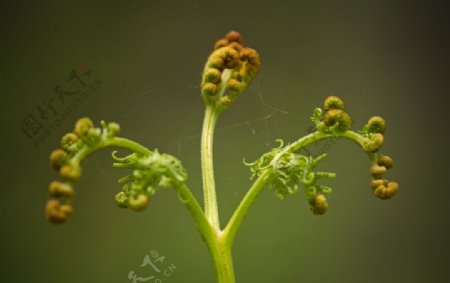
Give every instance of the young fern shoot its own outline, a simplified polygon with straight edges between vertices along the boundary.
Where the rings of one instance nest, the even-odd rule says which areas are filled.
[[[108,123],[101,121],[100,127],[95,127],[90,118],[81,118],[76,123],[74,131],[65,135],[61,141],[61,149],[54,150],[50,156],[50,164],[59,173],[61,180],[51,182],[48,189],[51,198],[47,203],[45,209],[46,218],[53,223],[63,223],[73,214],[72,201],[75,183],[81,176],[81,162],[95,151],[109,147],[125,149],[132,152],[126,156],[120,158],[115,150],[112,154],[115,168],[131,169],[131,173],[118,181],[123,187],[114,197],[118,206],[140,212],[146,208],[152,196],[161,189],[174,189],[181,203],[185,205],[192,216],[200,234],[206,244],[212,258],[218,283],[235,283],[232,254],[232,246],[239,228],[249,209],[264,187],[268,187],[279,200],[294,194],[302,188],[313,214],[320,215],[325,213],[328,209],[327,195],[331,194],[332,189],[319,183],[322,178],[336,178],[336,173],[318,171],[315,167],[326,158],[326,154],[318,156],[306,156],[299,153],[301,149],[319,140],[339,137],[351,140],[357,144],[368,154],[371,164],[370,171],[372,178],[370,184],[373,194],[380,199],[388,199],[394,196],[399,188],[398,183],[385,179],[386,172],[393,166],[392,158],[379,152],[383,144],[386,121],[380,116],[371,117],[361,131],[351,131],[351,117],[345,112],[344,103],[339,97],[331,96],[326,98],[322,107],[314,110],[311,119],[316,128],[314,132],[286,145],[279,139],[279,146],[264,154],[253,163],[245,163],[250,167],[251,177],[255,181],[236,209],[226,225],[220,225],[213,165],[213,138],[216,122],[220,114],[232,106],[257,74],[260,64],[260,57],[256,51],[244,46],[240,33],[233,31],[215,43],[213,51],[206,62],[201,81],[201,94],[205,103],[205,112],[201,142],[201,157],[204,203],[202,208],[187,186],[188,174],[178,159],[170,155],[160,152],[156,149],[152,151],[133,141],[120,137],[120,126],[116,123]]]

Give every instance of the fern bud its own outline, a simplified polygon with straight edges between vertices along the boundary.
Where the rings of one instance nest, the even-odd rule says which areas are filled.
[[[310,203],[310,208],[313,214],[317,215],[321,215],[325,213],[328,209],[328,203],[326,198],[323,194],[319,194],[315,196],[311,204]]]
[[[68,161],[68,156],[66,152],[64,150],[60,149],[55,149],[50,155],[50,163],[53,168],[57,171],[61,169]]]
[[[73,210],[71,206],[67,204],[60,205],[62,204],[56,199],[52,199],[47,202],[45,209],[45,214],[48,221],[57,224],[65,222],[68,218],[73,212]]]
[[[392,158],[386,155],[380,155],[378,159],[378,164],[381,166],[387,167],[385,168],[388,169],[392,168],[393,164],[393,162]]]
[[[225,37],[226,40],[231,43],[232,42],[236,42],[240,44],[242,44],[242,38],[239,32],[235,31],[230,31]]]
[[[120,125],[118,123],[112,122],[107,125],[107,134],[109,138],[114,137],[119,135],[120,133]]]
[[[203,81],[206,83],[211,83],[216,84],[220,83],[222,74],[221,71],[215,68],[209,68],[204,71],[204,76]]]
[[[140,194],[138,196],[129,198],[128,200],[128,204],[129,208],[133,210],[138,212],[142,211],[147,207],[148,203],[148,198],[146,195]]]
[[[202,88],[202,94],[204,97],[208,97],[216,95],[218,91],[217,85],[216,85],[212,83],[205,83]]]
[[[374,166],[371,166],[370,170],[373,177],[378,177],[386,173],[386,167],[377,165],[372,165]]]
[[[74,194],[74,191],[71,185],[57,181],[53,181],[49,186],[49,194],[54,197],[61,197],[72,198]]]
[[[125,192],[119,192],[115,197],[115,201],[117,205],[118,206],[122,208],[128,208],[128,197]]]
[[[387,199],[391,198],[398,192],[399,188],[399,187],[398,183],[394,182],[390,182],[386,185],[388,186],[383,185],[378,187],[374,190],[374,195],[379,198],[382,199]]]
[[[71,146],[74,144],[79,140],[78,136],[73,133],[67,133],[67,134],[63,136],[60,143],[62,148],[65,150],[69,151],[71,150]]]
[[[380,186],[382,186],[386,185],[387,181],[384,179],[372,179],[371,182],[371,188],[374,190]]]
[[[60,176],[65,179],[70,181],[74,181],[78,180],[81,176],[81,168],[77,165],[70,164],[62,166],[59,172]]]
[[[337,133],[341,133],[345,132],[350,129],[351,125],[351,119],[349,115],[343,111],[338,109],[331,109],[325,113],[323,120],[324,125],[330,128],[330,130],[335,132]]]
[[[87,135],[90,129],[94,126],[92,121],[89,118],[85,117],[83,118],[81,118],[76,122],[74,132],[77,136],[81,137]]]
[[[344,108],[344,104],[342,100],[339,97],[335,96],[330,96],[326,98],[324,102],[324,110],[327,111],[333,109],[342,110],[343,112]]]
[[[384,119],[382,117],[378,116],[374,116],[370,118],[367,124],[368,126],[368,131],[371,133],[378,133],[382,134],[385,132],[386,128],[386,123]]]
[[[382,146],[384,142],[384,137],[383,135],[379,133],[376,133],[371,135],[370,140],[365,143],[364,148],[367,152],[374,152],[380,149]]]

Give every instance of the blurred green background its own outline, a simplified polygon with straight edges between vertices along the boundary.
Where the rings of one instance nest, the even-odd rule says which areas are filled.
[[[274,146],[277,138],[290,142],[309,132],[311,112],[329,95],[337,95],[343,98],[358,129],[373,115],[382,115],[389,122],[384,151],[394,158],[395,164],[388,177],[399,182],[401,190],[393,200],[381,201],[373,197],[369,188],[369,163],[364,153],[349,141],[324,142],[309,147],[311,153],[330,152],[320,169],[337,172],[338,178],[327,183],[334,188],[328,214],[319,217],[311,214],[301,193],[280,202],[267,189],[263,192],[246,219],[235,243],[234,254],[237,282],[445,282],[450,261],[448,211],[448,155],[449,35],[448,7],[436,1],[273,1],[192,1],[44,1],[2,1],[0,5],[1,37],[1,120],[6,129],[2,136],[1,253],[1,282],[133,282],[127,278],[130,270],[143,277],[158,274],[149,266],[141,267],[144,257],[154,250],[166,258],[162,266],[177,266],[164,282],[214,282],[214,272],[206,249],[195,229],[192,219],[172,191],[159,191],[145,212],[137,213],[115,207],[113,197],[120,188],[116,180],[129,172],[111,168],[110,150],[99,153],[84,162],[84,176],[76,185],[75,214],[66,225],[55,226],[46,222],[43,213],[48,183],[58,177],[48,166],[48,155],[58,144],[61,136],[72,129],[77,117],[88,116],[98,123],[102,119],[121,123],[124,136],[179,157],[190,174],[189,186],[201,201],[199,145],[203,107],[199,91],[200,73],[214,41],[232,29],[240,31],[247,45],[259,51],[263,64],[259,75],[234,107],[222,115],[219,121],[215,147],[215,164],[221,220],[226,221],[250,185],[249,171],[242,163],[242,157],[250,162]],[[76,101],[77,94],[65,96],[65,107],[56,97],[55,88],[59,85],[73,87],[77,82],[67,80],[71,71],[91,70],[91,78],[99,78],[102,83],[56,126],[49,126]],[[48,135],[36,144],[22,132],[22,124],[28,114],[40,119]],[[48,121],[38,114],[51,102],[54,109],[47,108]]]

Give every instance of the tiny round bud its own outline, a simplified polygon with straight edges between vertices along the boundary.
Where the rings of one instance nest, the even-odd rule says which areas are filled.
[[[251,48],[250,48],[246,47],[248,48],[243,48],[240,53],[240,60],[246,62],[247,62],[252,65],[260,65],[260,57],[257,51]]]
[[[343,111],[338,109],[331,109],[325,113],[323,120],[325,126],[331,127],[338,133],[342,133],[350,129],[351,125],[351,120],[349,115]]]
[[[344,104],[342,100],[339,97],[335,96],[330,96],[326,98],[324,102],[324,110],[327,111],[333,109],[344,110]]]
[[[205,70],[204,75],[204,79],[203,79],[205,83],[211,83],[216,84],[220,83],[222,74],[221,71],[215,68],[209,68]]]
[[[139,211],[138,212],[143,210],[147,207],[148,203],[148,197],[145,195],[141,194],[135,197],[132,197],[128,199],[128,204],[129,208],[135,211]]]
[[[64,150],[60,149],[55,149],[50,155],[50,163],[53,168],[58,171],[63,166],[67,163],[68,159],[68,155],[67,154]]]
[[[65,165],[60,169],[59,173],[61,177],[67,180],[74,181],[78,180],[81,176],[81,168],[78,166],[70,164],[66,165]]]
[[[120,133],[120,125],[118,123],[112,122],[108,124],[107,128],[108,132],[108,136],[110,137],[114,137],[119,135]]]
[[[87,134],[88,134],[89,129],[93,128],[93,123],[89,118],[85,117],[80,119],[76,122],[74,131],[77,136],[81,137]]]
[[[230,47],[225,47],[215,51],[216,54],[223,59],[225,68],[233,69],[234,68],[239,64],[239,54],[237,51]]]
[[[328,203],[325,196],[323,194],[319,194],[314,197],[313,202],[310,207],[313,214],[317,215],[321,215],[325,213],[328,209]]]
[[[212,83],[205,83],[202,88],[202,95],[206,97],[211,96],[215,96],[213,95],[217,94],[218,88],[217,90],[217,85],[216,85]]]
[[[65,208],[64,207],[62,211],[61,209],[61,205],[59,201],[55,199],[52,199],[47,202],[45,209],[45,214],[48,221],[57,224],[65,222],[70,214],[67,213],[67,209]]]
[[[74,191],[71,185],[57,181],[52,181],[54,182],[50,183],[48,190],[50,195],[54,197],[63,197],[72,198],[74,194]]]
[[[372,179],[371,182],[371,188],[374,189],[378,188],[379,186],[383,186],[387,183],[386,180],[382,179]]]
[[[216,54],[213,53],[213,55],[209,57],[206,65],[210,68],[216,68],[220,70],[222,70],[224,67],[224,62],[222,58]]]
[[[234,79],[229,79],[227,82],[227,88],[232,92],[236,94],[238,94],[242,93],[245,88],[244,84]]]
[[[385,132],[386,128],[386,123],[384,119],[382,117],[378,116],[374,116],[369,119],[368,124],[367,122],[369,132],[374,133],[378,133],[382,134]]]
[[[124,193],[126,192],[119,192],[115,197],[115,201],[117,205],[118,206],[122,208],[128,208],[128,196]]]
[[[220,48],[228,46],[229,43],[227,39],[220,39],[216,41],[214,45],[214,50],[216,50]]]
[[[371,166],[370,170],[373,177],[378,177],[386,173],[386,167],[377,165],[372,165],[374,166]]]
[[[379,133],[376,133],[371,135],[370,141],[368,141],[365,145],[365,150],[368,152],[374,152],[380,149],[382,146],[384,142],[384,137],[383,135]]]
[[[382,166],[385,166],[387,170],[388,169],[392,168],[393,164],[393,162],[392,158],[386,155],[380,155],[378,159],[378,164]]]
[[[374,195],[379,198],[382,199],[388,199],[393,197],[398,191],[399,187],[398,183],[394,182],[390,182],[386,185],[388,186],[380,186],[374,190]]]
[[[242,44],[242,38],[239,32],[234,31],[230,31],[225,37],[229,42],[237,42],[241,44]]]
[[[60,143],[62,148],[65,150],[70,150],[70,147],[78,141],[78,136],[73,133],[66,133],[62,138]]]

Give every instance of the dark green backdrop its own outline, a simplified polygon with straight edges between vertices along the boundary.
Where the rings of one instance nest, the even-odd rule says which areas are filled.
[[[389,122],[384,151],[394,157],[395,165],[388,176],[400,183],[401,191],[393,200],[381,201],[373,197],[369,188],[369,163],[364,153],[349,141],[325,142],[308,148],[313,154],[325,149],[330,155],[320,168],[338,173],[338,178],[327,183],[334,188],[329,213],[319,217],[311,214],[301,194],[280,202],[266,189],[252,208],[237,238],[234,253],[237,282],[445,282],[450,261],[448,213],[449,196],[447,152],[448,140],[449,51],[448,8],[435,1],[300,1],[191,1],[4,1],[0,4],[1,34],[1,72],[0,81],[2,134],[1,245],[1,282],[133,282],[126,277],[131,270],[142,277],[158,274],[149,266],[140,267],[145,256],[154,250],[166,258],[162,265],[177,267],[164,282],[214,282],[214,275],[207,251],[196,231],[190,216],[172,191],[159,191],[145,212],[137,213],[115,207],[113,196],[120,190],[116,180],[128,172],[112,169],[110,152],[99,153],[84,163],[84,177],[76,184],[75,214],[66,225],[56,226],[46,223],[43,213],[48,183],[58,177],[48,166],[48,155],[58,144],[60,136],[71,130],[77,117],[88,116],[98,122],[103,119],[120,123],[125,136],[179,157],[188,169],[190,176],[189,184],[195,195],[201,198],[200,180],[199,141],[203,108],[198,86],[203,65],[214,41],[232,29],[240,30],[247,44],[260,52],[263,64],[259,75],[234,107],[221,116],[216,137],[215,165],[222,223],[227,219],[250,185],[248,169],[242,164],[242,158],[253,160],[276,144],[273,140],[281,138],[288,142],[308,133],[310,112],[330,93],[342,97],[358,129],[374,114],[382,115]],[[76,91],[76,80],[66,81],[72,69],[79,73],[89,70],[92,79],[102,80],[98,88],[85,95],[72,112],[66,112],[80,95],[64,93],[65,107],[54,92],[58,85]],[[31,118],[39,120],[48,135],[35,144],[22,130],[23,120]],[[55,113],[66,113],[65,118],[56,123]]]

